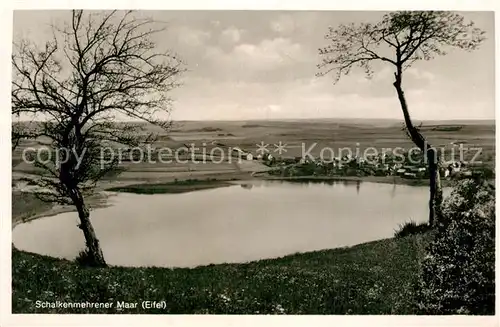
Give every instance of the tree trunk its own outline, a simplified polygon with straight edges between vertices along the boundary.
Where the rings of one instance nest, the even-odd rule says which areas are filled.
[[[90,265],[97,267],[107,267],[103,254],[94,230],[90,220],[90,216],[89,211],[84,202],[83,196],[79,190],[77,190],[73,193],[75,194],[74,203],[79,215],[80,223],[78,227],[82,230],[84,234],[89,257]]]
[[[402,85],[402,70],[399,66],[395,75],[395,81],[393,84],[396,89],[403,113],[406,126],[410,137],[416,146],[425,153],[429,170],[430,193],[429,202],[429,225],[434,227],[436,219],[441,215],[442,192],[439,168],[439,155],[436,149],[435,149],[427,142],[423,136],[413,124],[409,112]]]
[[[442,192],[440,177],[439,162],[436,158],[438,154],[434,154],[434,150],[427,150],[427,157],[429,168],[430,195],[429,202],[429,224],[434,227],[437,218],[438,220],[441,214]]]

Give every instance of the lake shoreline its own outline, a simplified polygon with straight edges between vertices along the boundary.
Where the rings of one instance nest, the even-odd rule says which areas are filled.
[[[409,216],[419,222],[427,219],[425,211],[428,194],[427,187],[399,187],[368,182],[361,184],[361,193],[359,183],[327,182],[323,183],[280,181],[238,181],[190,180],[171,183],[136,184],[111,195],[108,208],[91,212],[92,221],[100,236],[107,242],[108,250],[116,254],[108,264],[127,266],[146,265],[169,267],[186,267],[272,258],[293,253],[350,246],[393,236],[398,224],[403,224]],[[78,220],[78,214],[71,212],[25,225],[13,231],[13,240],[16,247],[33,252],[50,254],[55,257],[72,258],[77,254],[74,239],[82,235],[74,227]],[[196,244],[207,247],[203,256],[192,254],[181,255],[166,244],[179,237],[179,244]],[[154,249],[155,244],[164,244],[166,249],[144,259],[141,255],[142,247]],[[69,250],[51,246],[47,239],[59,237],[59,233],[64,238]],[[142,194],[186,193],[189,189],[217,189],[205,192],[191,192],[177,196],[146,196]],[[403,208],[391,204],[400,201],[417,203]],[[370,227],[360,233],[357,226],[363,225]],[[255,245],[253,241],[255,237],[260,237],[261,245]],[[287,229],[282,230],[283,219],[286,219]],[[116,238],[116,235],[130,235],[130,238]],[[125,241],[128,249],[126,253],[120,250],[124,247]],[[210,245],[215,238],[218,242],[216,246]],[[278,198],[283,200],[284,204],[275,203]],[[49,250],[42,251],[46,243]],[[199,235],[200,230],[204,230],[204,236]],[[370,205],[358,206],[369,201]],[[126,259],[132,252],[133,259]],[[303,205],[314,202],[314,206]],[[308,237],[304,242],[296,241]],[[262,245],[269,242],[270,246]],[[151,226],[155,226],[152,233]]]
[[[237,183],[252,181],[287,181],[292,183],[297,182],[334,182],[334,181],[351,183],[356,182],[381,183],[383,184],[417,186],[428,186],[428,180],[413,180],[392,176],[305,176],[287,177],[264,175],[253,176],[249,174],[248,176],[237,176],[225,175],[213,177],[205,177],[205,179],[188,179],[177,181],[169,179],[162,181],[150,181],[132,180],[125,183],[119,182],[115,183],[111,182],[109,186],[101,185],[98,191],[99,196],[88,199],[88,205],[91,210],[103,208],[110,206],[107,199],[115,193],[152,194],[174,194],[185,193],[231,186]],[[11,229],[13,229],[19,224],[25,223],[42,218],[69,212],[76,212],[73,206],[58,206],[56,205],[47,210],[36,210],[32,216],[12,215],[12,225]],[[441,186],[446,187],[452,186],[453,181],[443,180]],[[15,200],[14,191],[13,193],[13,203]]]
[[[12,215],[12,221],[11,230],[13,230],[16,226],[21,224],[30,222],[39,219],[53,216],[64,213],[71,212],[76,212],[74,206],[65,205],[67,206],[55,205],[47,210],[40,210],[32,216]],[[107,201],[111,194],[100,193],[99,197],[91,199],[87,204],[91,210],[95,209],[108,207],[111,205]],[[13,201],[14,199],[14,192],[13,194]]]
[[[326,176],[298,176],[292,177],[270,176],[264,176],[259,179],[268,180],[298,181],[302,181],[304,182],[308,181],[312,182],[331,181],[361,182],[368,182],[375,183],[403,185],[414,186],[429,186],[429,181],[426,179],[406,179],[396,176]],[[453,185],[454,181],[448,180],[441,180],[442,187],[448,187]]]
[[[299,252],[240,263],[204,264],[191,268],[171,268],[158,266],[136,267],[117,264],[100,269],[84,269],[72,260],[38,254],[18,249],[12,243],[12,276],[14,288],[12,303],[14,313],[124,313],[197,314],[201,313],[222,314],[271,314],[283,311],[288,314],[400,314],[414,314],[412,302],[407,296],[418,276],[415,272],[424,255],[424,251],[432,236],[427,234],[397,238],[392,237],[346,246]],[[166,301],[167,310],[84,310],[37,308],[31,304],[35,301],[51,301],[55,296],[82,302],[92,300],[82,289],[99,289],[106,284],[108,297],[133,303],[138,298],[154,298],[159,296]],[[253,179],[218,181],[199,181],[189,186],[211,185],[212,188],[249,182]],[[92,208],[114,204],[107,203],[108,198],[116,194],[99,187],[105,196],[100,203],[88,204]],[[32,220],[52,215],[50,210],[31,217]],[[33,292],[32,280],[39,280],[38,289],[47,291]],[[163,185],[158,183],[143,183],[147,185]],[[277,178],[254,180],[272,181]],[[183,295],[190,291],[187,301]],[[368,299],[364,294],[374,294]],[[398,265],[401,269],[392,269]]]
[[[183,185],[181,180],[178,185],[173,182],[155,183],[138,181],[126,183],[122,185],[115,184],[114,186],[103,187],[99,187],[98,196],[92,197],[86,202],[91,211],[95,209],[105,208],[113,205],[108,202],[108,198],[118,193],[153,194],[176,194],[211,189],[221,187],[225,187],[233,185],[227,180],[200,180],[199,182],[188,185]],[[70,212],[76,212],[75,207],[68,205],[64,206],[58,205],[54,205],[48,209],[42,209],[39,207],[34,207],[35,213],[30,216],[12,214],[12,222],[11,231],[18,225],[23,223],[27,223],[34,220]],[[159,192],[153,193],[141,192],[141,187],[148,189],[160,188],[163,186],[168,186],[163,190],[166,192]],[[16,198],[16,192],[12,191],[12,201],[14,205]],[[136,193],[124,191],[128,188],[137,189]]]
[[[105,189],[105,191],[141,194],[177,194],[217,188],[234,185],[228,181],[224,180],[208,179],[210,180],[187,179],[189,180],[160,183],[141,183],[124,186],[113,187]]]
[[[350,247],[293,254],[273,259],[266,259],[244,263],[220,264],[190,268],[134,267],[112,266],[96,269],[86,269],[71,261],[12,249],[12,278],[13,282],[12,313],[54,313],[151,314],[345,314],[416,314],[412,301],[407,295],[417,278],[418,263],[424,256],[424,250],[431,239],[430,233],[397,239],[393,238],[365,243]],[[162,298],[166,303],[166,309],[146,310],[139,305],[136,309],[117,310],[116,306],[110,309],[40,308],[32,304],[36,301],[52,302],[54,298],[69,298],[76,303],[94,300],[81,289],[99,290],[105,285],[109,285],[107,295],[118,300],[132,303],[142,298],[151,299]],[[33,289],[32,280],[38,280],[37,289]],[[329,302],[336,305],[317,305]],[[364,294],[374,294],[368,299]],[[264,295],[267,302],[261,301]]]

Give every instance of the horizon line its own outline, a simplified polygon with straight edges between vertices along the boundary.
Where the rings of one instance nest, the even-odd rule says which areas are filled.
[[[173,119],[159,120],[161,121],[184,122],[184,121],[188,122],[219,121],[235,122],[244,121],[302,121],[306,120],[313,121],[341,120],[380,121],[382,120],[387,121],[404,122],[404,119],[400,118],[362,118],[358,117],[354,118],[346,117],[319,117],[315,118],[261,118],[239,119]],[[457,121],[477,121],[475,122],[484,121],[496,121],[495,118],[447,118],[443,119],[411,119],[415,122],[427,122],[440,121],[444,122]],[[31,122],[41,122],[46,120],[31,120],[22,120],[12,121],[12,123]],[[139,119],[137,120],[119,120],[115,121],[116,123],[127,122],[141,122],[148,123]]]

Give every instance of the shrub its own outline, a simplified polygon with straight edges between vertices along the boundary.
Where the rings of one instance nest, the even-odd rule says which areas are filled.
[[[437,223],[437,229],[435,238],[427,250],[427,254],[422,263],[418,286],[416,291],[417,309],[419,313],[428,314],[494,314],[495,289],[494,285],[495,245],[495,200],[494,187],[482,182],[471,180],[466,180],[459,183],[448,198],[443,202],[443,215]]]
[[[80,251],[78,255],[75,259],[75,262],[81,266],[84,267],[94,267],[95,265],[91,255],[88,248],[84,248],[86,249]]]
[[[430,230],[430,227],[427,222],[423,223],[418,223],[412,220],[408,221],[410,222],[406,222],[403,224],[399,224],[399,229],[395,231],[395,238],[399,238],[411,235],[421,234],[426,232]]]

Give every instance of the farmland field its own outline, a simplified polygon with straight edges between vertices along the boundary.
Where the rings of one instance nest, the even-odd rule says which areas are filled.
[[[238,147],[256,156],[258,152],[258,144],[270,144],[267,148],[271,154],[278,156],[275,146],[282,142],[286,147],[281,157],[301,157],[307,150],[313,156],[318,156],[322,148],[328,147],[339,153],[342,148],[349,148],[353,152],[363,153],[365,149],[373,146],[378,152],[399,147],[408,150],[414,146],[402,129],[402,122],[395,120],[368,120],[326,119],[322,120],[248,121],[187,121],[175,122],[171,131],[164,131],[158,128],[148,128],[147,132],[155,133],[158,137],[152,147],[157,148],[167,148],[173,151],[185,147],[196,146],[195,154],[187,154],[182,157],[183,162],[166,162],[154,161],[136,162],[124,161],[121,165],[123,172],[112,179],[125,181],[134,180],[163,181],[195,177],[202,178],[237,175],[240,179],[242,172],[249,174],[254,171],[263,171],[267,168],[260,163],[242,160],[239,164],[237,158],[230,158],[230,148]],[[428,121],[422,123],[421,130],[433,146],[445,149],[445,160],[450,160],[453,150],[455,160],[459,159],[459,144],[468,149],[481,148],[481,153],[477,159],[494,168],[495,148],[495,128],[494,121]],[[34,141],[24,142],[14,151],[12,159],[14,174],[35,173],[39,170],[28,163],[23,162],[22,155],[24,148],[40,146]],[[215,146],[223,150],[223,158],[219,158],[220,152],[213,152],[212,159],[217,161],[203,160],[203,150],[208,157]],[[470,160],[478,150],[464,151],[464,158]],[[193,162],[192,158],[196,158],[197,163]]]

